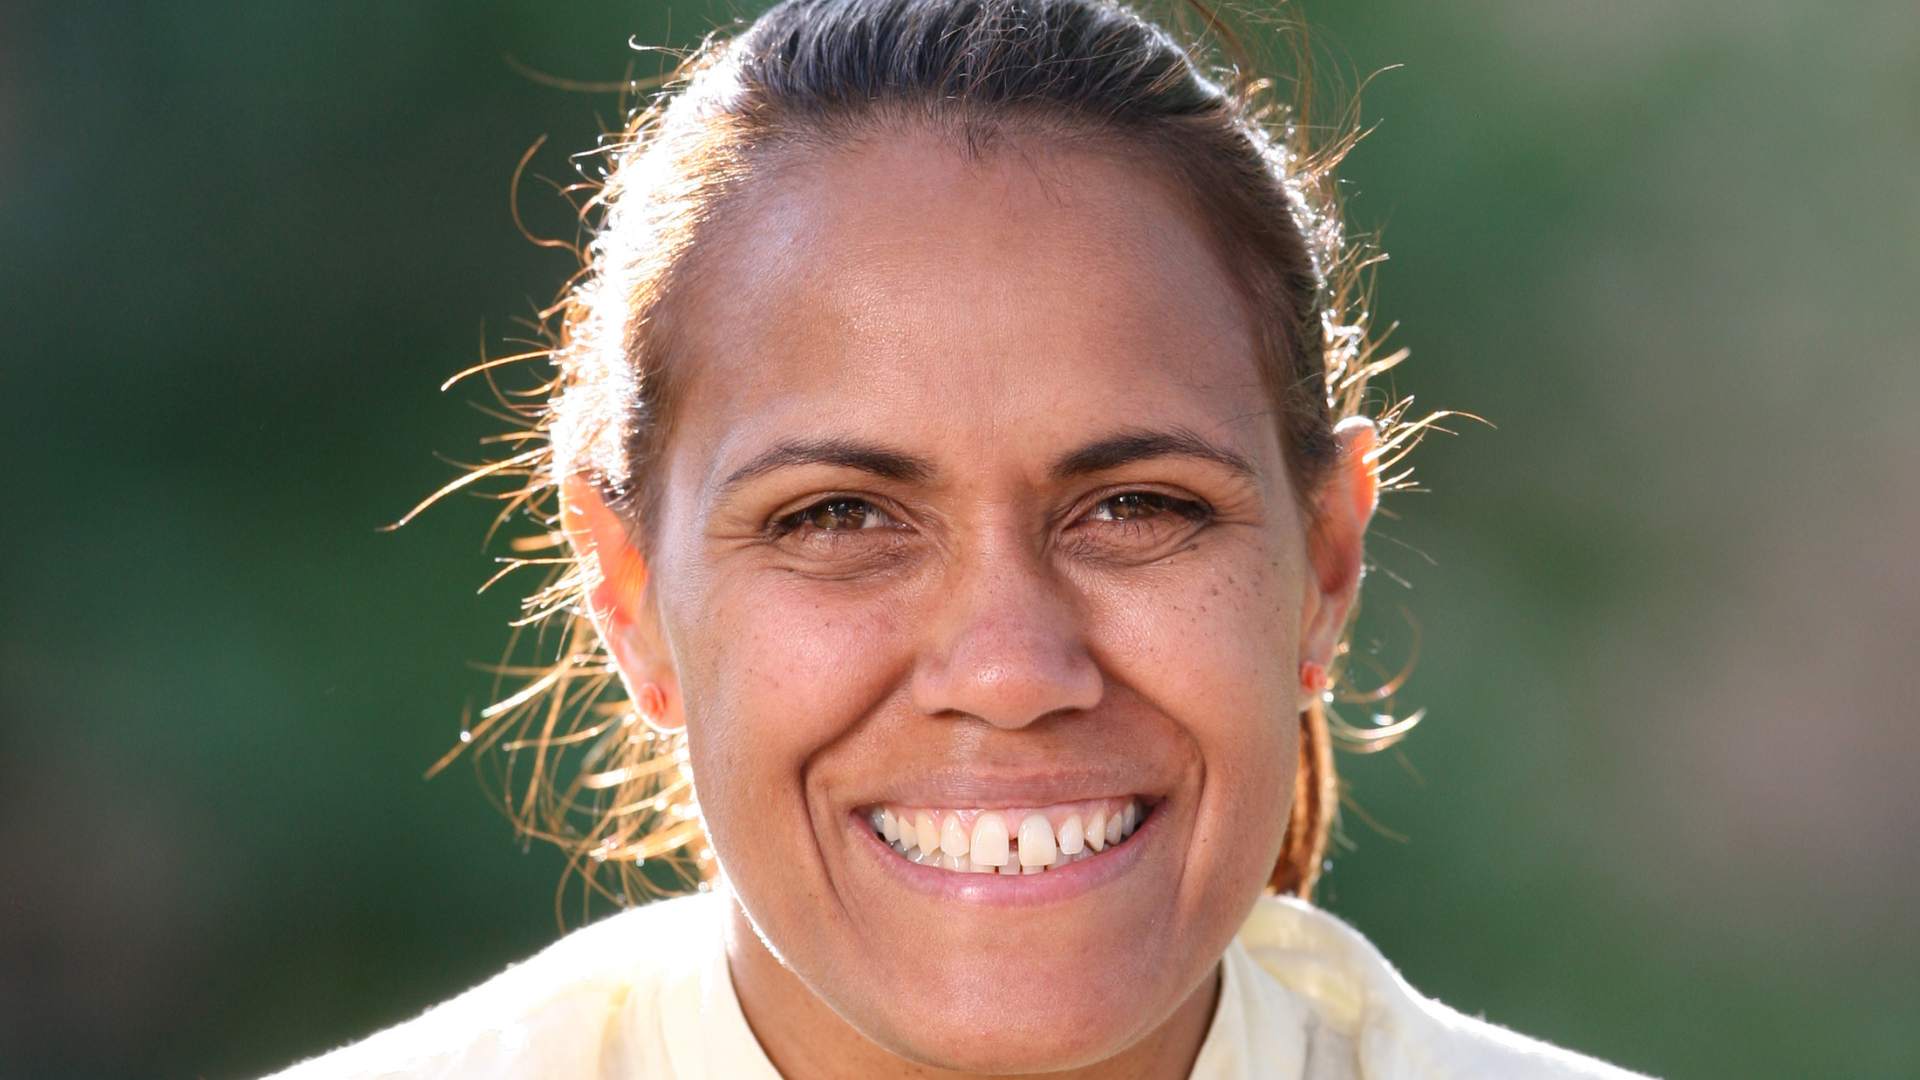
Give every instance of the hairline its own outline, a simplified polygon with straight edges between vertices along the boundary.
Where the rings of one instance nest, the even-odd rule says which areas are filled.
[[[686,364],[677,324],[688,293],[698,294],[706,279],[707,252],[740,242],[729,223],[771,185],[821,160],[855,154],[882,141],[929,137],[953,150],[971,167],[985,168],[995,160],[1011,158],[1033,168],[1044,185],[1049,179],[1038,168],[1045,158],[1086,154],[1121,166],[1161,187],[1215,256],[1254,341],[1257,374],[1272,407],[1290,483],[1304,509],[1311,511],[1310,490],[1315,480],[1294,457],[1285,434],[1286,391],[1273,383],[1265,328],[1270,319],[1235,268],[1246,259],[1209,213],[1186,170],[1170,159],[1164,136],[1150,124],[1108,121],[1042,103],[990,105],[910,99],[857,105],[815,116],[784,116],[767,130],[738,132],[742,168],[705,208],[692,236],[649,314],[645,348],[656,356],[648,377],[662,392],[654,398],[645,438],[651,459],[637,462],[630,445],[622,454],[629,531],[645,550],[651,549],[664,480],[661,470],[676,424],[679,401],[689,377],[670,374]],[[678,121],[704,127],[742,120],[731,112],[715,115],[696,109]]]

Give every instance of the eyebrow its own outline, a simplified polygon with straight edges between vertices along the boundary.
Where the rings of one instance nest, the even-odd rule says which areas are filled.
[[[805,465],[821,465],[857,469],[889,480],[925,483],[936,473],[931,463],[923,459],[879,445],[848,439],[830,438],[826,439],[790,441],[778,444],[760,453],[730,474],[722,484],[722,490],[730,489],[749,480],[781,468]]]
[[[1050,472],[1053,479],[1062,480],[1080,477],[1109,470],[1140,461],[1169,457],[1189,457],[1214,462],[1246,477],[1257,477],[1257,470],[1245,456],[1212,442],[1186,428],[1166,431],[1129,431],[1102,439],[1076,450],[1057,461]]]

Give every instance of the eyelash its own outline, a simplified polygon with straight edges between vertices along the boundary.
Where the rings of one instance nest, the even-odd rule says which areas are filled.
[[[1182,498],[1158,492],[1137,490],[1120,492],[1108,496],[1096,503],[1088,518],[1103,510],[1107,510],[1107,516],[1093,519],[1127,525],[1144,523],[1154,517],[1170,513],[1191,521],[1201,521],[1213,515],[1211,508],[1197,500]],[[1132,500],[1133,506],[1150,509],[1148,513],[1137,516],[1119,516],[1114,513],[1114,504]]]
[[[786,536],[812,526],[812,531],[826,536],[881,529],[898,524],[890,514],[870,500],[854,496],[831,496],[776,519],[770,530],[777,536]],[[1137,528],[1164,514],[1173,514],[1190,521],[1203,521],[1212,516],[1212,510],[1203,502],[1150,491],[1117,492],[1100,500],[1084,518]],[[850,516],[854,511],[862,515],[863,523],[852,528],[821,527],[814,519],[816,515]],[[1116,503],[1148,511],[1141,514],[1126,513]]]
[[[834,535],[885,528],[898,523],[883,509],[870,500],[854,496],[830,496],[777,519],[772,524],[772,532],[777,536],[785,536],[806,528],[813,523],[808,520],[818,513],[833,513],[835,508],[857,508],[862,515],[878,515],[880,524],[859,526],[854,528],[823,528],[815,525],[812,531],[824,535]]]

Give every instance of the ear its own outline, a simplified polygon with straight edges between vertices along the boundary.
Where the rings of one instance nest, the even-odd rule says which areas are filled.
[[[1371,419],[1351,416],[1333,429],[1341,449],[1338,463],[1311,500],[1316,515],[1308,530],[1308,553],[1312,572],[1302,613],[1299,661],[1326,667],[1331,664],[1338,639],[1355,602],[1363,570],[1364,535],[1377,504],[1378,486],[1375,468],[1377,433]],[[1305,712],[1317,691],[1302,687],[1300,709]]]
[[[658,728],[678,728],[685,725],[677,678],[648,583],[650,574],[645,560],[624,523],[583,476],[568,477],[561,485],[561,522],[583,573],[588,611],[596,630],[614,660],[632,702],[646,713],[647,722]]]

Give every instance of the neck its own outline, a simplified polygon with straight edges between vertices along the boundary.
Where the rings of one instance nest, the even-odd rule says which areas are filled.
[[[771,952],[752,927],[738,901],[730,898],[727,950],[732,981],[744,1015],[757,1040],[784,1080],[844,1080],[874,1078],[926,1080],[967,1080],[987,1074],[953,1070],[912,1060],[879,1044],[848,1023]],[[1045,1075],[1050,1080],[1187,1080],[1211,1022],[1221,984],[1218,965],[1158,1027],[1109,1058],[1083,1067],[1011,1075]]]

